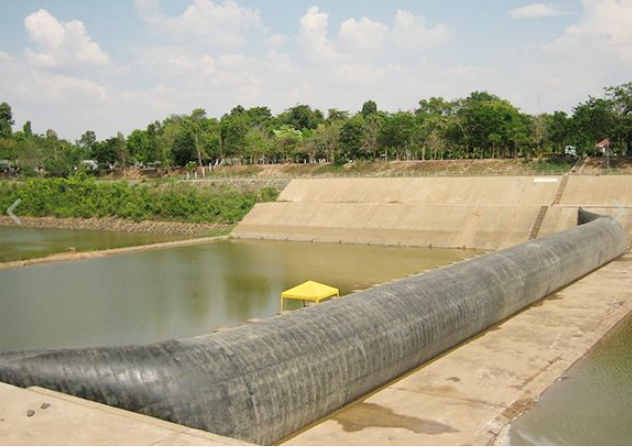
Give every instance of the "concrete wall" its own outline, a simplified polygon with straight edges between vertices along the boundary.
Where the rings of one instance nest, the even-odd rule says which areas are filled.
[[[273,443],[368,393],[517,312],[622,254],[626,248],[623,229],[606,218],[599,219],[545,239],[534,241],[435,271],[405,279],[323,304],[225,332],[189,339],[168,341],[147,346],[0,353],[0,381],[26,387],[36,385],[212,432],[258,443]]]
[[[545,218],[540,232],[540,236],[546,236],[574,226],[576,222],[577,211],[580,207],[586,210],[602,215],[615,217],[621,212],[611,200],[615,199],[626,209],[626,213],[619,221],[626,231],[628,238],[628,247],[632,240],[632,176],[616,175],[608,176],[570,176],[566,187],[559,204],[550,208]]]
[[[618,212],[610,200],[615,198],[632,209],[632,176],[595,177],[591,176],[571,176],[565,186],[559,177],[497,177],[374,179],[313,179],[292,181],[280,196],[278,202],[257,205],[232,233],[232,237],[241,238],[326,242],[491,249],[504,248],[525,242],[535,225],[542,206],[548,207],[539,235],[547,235],[574,226],[578,207],[585,206],[609,215]],[[630,213],[623,222],[627,230],[632,230]]]

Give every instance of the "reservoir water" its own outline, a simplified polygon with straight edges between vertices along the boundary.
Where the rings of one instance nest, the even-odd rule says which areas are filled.
[[[510,428],[510,445],[629,445],[632,441],[632,360],[632,315],[628,315],[623,321],[570,369],[566,375],[543,394],[540,400],[533,409],[516,420]]]
[[[0,271],[0,350],[14,349],[94,346],[145,343],[166,339],[206,334],[217,328],[238,325],[251,318],[272,316],[278,313],[280,292],[307,280],[314,280],[338,287],[343,295],[353,291],[475,256],[480,252],[468,250],[449,250],[306,243],[222,240],[212,243],[187,247],[155,250],[82,261],[60,262]]]
[[[54,229],[44,229],[20,227],[0,227],[0,262],[16,261],[43,257],[62,252],[67,252],[71,250],[80,252],[85,251],[99,250],[149,244],[169,241],[181,238],[176,236],[156,234],[142,234],[122,232]]]

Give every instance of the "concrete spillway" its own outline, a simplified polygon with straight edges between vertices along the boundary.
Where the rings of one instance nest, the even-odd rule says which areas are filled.
[[[616,216],[619,212],[611,199],[615,199],[629,211],[619,222],[632,236],[632,192],[630,176],[571,176],[566,177],[548,176],[401,178],[295,179],[283,190],[277,202],[257,204],[232,232],[231,237],[239,238],[428,247],[494,249],[505,248],[525,242],[529,238],[547,236],[575,226],[579,207],[604,215]]]
[[[143,346],[0,353],[0,381],[24,387],[36,385],[216,433],[258,443],[275,442],[381,386],[583,276],[624,253],[627,239],[622,228],[608,219],[583,213],[580,226],[555,235],[352,295],[345,298],[225,332],[195,338],[169,341]]]

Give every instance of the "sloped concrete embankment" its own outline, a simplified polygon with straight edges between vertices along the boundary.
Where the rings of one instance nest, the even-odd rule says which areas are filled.
[[[615,203],[613,199],[623,207],[626,212],[620,218],[619,222],[627,232],[629,249],[632,241],[632,175],[607,175],[605,176],[570,176],[564,192],[558,203],[550,207],[544,220],[540,232],[541,237],[550,235],[573,226],[576,222],[577,210],[581,208],[602,215],[613,217],[619,216],[622,212]]]
[[[216,334],[143,346],[10,352],[0,353],[0,381],[24,387],[39,386],[230,437],[265,444],[276,442],[391,381],[616,258],[625,251],[625,233],[607,217],[598,219],[545,239],[534,241],[424,274],[405,279],[320,305]]]
[[[258,204],[230,235],[237,238],[412,246],[454,248],[499,249],[523,243],[533,234],[544,236],[576,225],[577,210],[581,205],[610,216],[619,213],[611,198],[632,209],[632,176],[572,176],[562,183],[563,177],[539,177],[535,176],[497,177],[376,179],[309,179],[293,180],[274,203]],[[621,222],[629,233],[632,229],[632,213],[628,213]]]

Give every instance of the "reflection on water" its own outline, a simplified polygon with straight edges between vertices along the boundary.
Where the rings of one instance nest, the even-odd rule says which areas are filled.
[[[143,343],[164,339],[205,334],[218,327],[239,325],[249,318],[272,316],[278,312],[280,292],[307,280],[319,281],[339,288],[342,294],[477,255],[475,251],[399,248],[327,244],[251,241],[219,241],[214,243],[180,248],[149,251],[79,262],[63,262],[10,270],[0,271],[0,349],[33,348]]]
[[[170,241],[182,238],[177,236],[154,234],[139,234],[122,232],[106,231],[73,230],[53,229],[45,229],[21,227],[0,227],[0,262],[4,262],[38,258],[71,250],[78,251],[86,251],[116,248]]]
[[[632,315],[630,315],[608,335],[590,352],[573,366],[565,377],[544,393],[539,403],[530,411],[514,422],[510,430],[510,445],[629,445],[632,441],[632,350]]]

